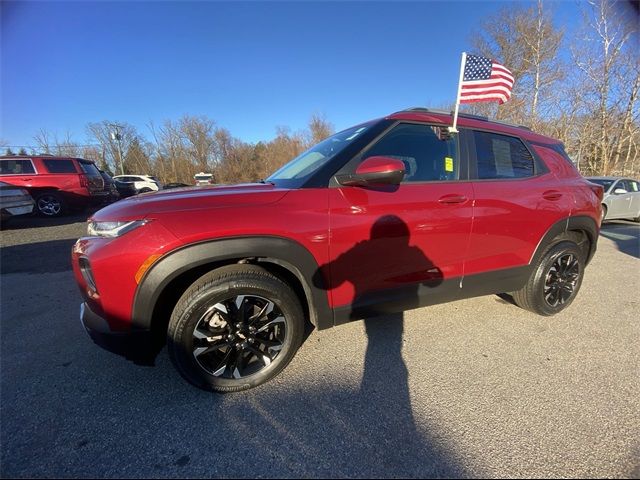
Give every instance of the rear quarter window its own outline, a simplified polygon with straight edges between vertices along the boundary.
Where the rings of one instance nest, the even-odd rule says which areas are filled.
[[[31,174],[36,173],[32,162],[28,159],[19,159],[13,160],[0,160],[0,175],[10,175]]]
[[[50,159],[48,160],[43,160],[43,164],[49,173],[77,173],[76,169],[74,165],[73,160],[54,160]]]
[[[79,164],[84,173],[88,175],[95,176],[101,176],[101,174],[95,165],[95,164],[88,162],[84,162],[80,161]]]
[[[521,178],[529,177],[534,175],[534,161],[533,157],[522,141],[517,138],[488,132],[474,131],[474,136],[476,148],[477,179],[498,179]]]

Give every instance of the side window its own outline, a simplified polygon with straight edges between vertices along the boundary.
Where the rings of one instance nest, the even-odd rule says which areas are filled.
[[[10,175],[31,174],[35,173],[35,170],[31,161],[31,160],[20,159],[16,160],[0,160],[0,175]]]
[[[616,184],[614,188],[614,191],[620,189],[622,189],[628,192],[629,191],[627,183],[625,180],[619,180]]]
[[[636,192],[640,191],[640,188],[638,182],[633,180],[628,180],[627,182],[630,188],[630,189],[627,190],[631,192]]]
[[[53,160],[42,160],[47,170],[51,173],[77,173],[74,165],[72,160]]]
[[[531,154],[519,138],[486,132],[474,131],[477,157],[477,175],[479,179],[523,178],[534,175],[534,160]]]
[[[79,164],[84,173],[88,174],[89,175],[96,176],[100,175],[100,173],[94,163],[84,162],[80,161]]]
[[[385,156],[401,160],[405,166],[405,175],[403,183],[415,182],[451,180],[458,180],[460,172],[456,137],[450,137],[445,127],[432,126],[417,124],[399,124],[387,133],[361,156],[361,160],[374,156]]]

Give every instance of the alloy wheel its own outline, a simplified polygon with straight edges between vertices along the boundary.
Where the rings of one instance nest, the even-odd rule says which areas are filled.
[[[574,293],[580,276],[580,264],[576,255],[572,253],[566,253],[557,257],[548,272],[545,278],[544,291],[544,297],[545,301],[549,306],[554,307],[565,304],[570,299]]]
[[[60,200],[56,196],[52,195],[43,195],[38,198],[37,205],[39,211],[43,214],[47,216],[55,216],[61,213],[62,206]]]
[[[271,300],[256,295],[238,295],[226,299],[209,307],[197,322],[193,333],[192,354],[199,366],[209,374],[219,378],[238,379],[252,375],[269,368],[282,349],[286,338],[286,319],[277,305]]]

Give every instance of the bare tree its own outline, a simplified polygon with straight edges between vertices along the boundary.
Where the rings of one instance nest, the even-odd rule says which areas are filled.
[[[40,153],[51,154],[52,152],[52,145],[54,142],[50,133],[46,129],[41,128],[35,135],[33,139],[36,144],[37,148],[39,149]]]
[[[307,147],[313,146],[323,140],[330,136],[334,133],[334,128],[332,124],[327,121],[325,115],[313,114],[308,123],[308,130]]]
[[[583,32],[579,41],[572,47],[575,63],[587,81],[583,93],[584,115],[594,123],[593,150],[587,153],[592,157],[591,162],[601,174],[608,174],[616,171],[625,144],[632,142],[633,123],[638,121],[637,105],[638,91],[638,47],[637,43],[638,25],[616,8],[615,2],[590,0],[583,4]]]
[[[195,164],[197,169],[204,172],[212,170],[215,155],[216,143],[214,135],[215,131],[215,122],[204,116],[197,117],[185,115],[181,118],[179,123],[188,157]]]
[[[124,169],[124,165],[120,163],[124,161],[124,157],[134,139],[141,139],[136,129],[132,125],[125,123],[104,120],[100,122],[89,123],[86,128],[87,136],[98,144],[103,152],[102,156],[106,164],[113,167],[112,171],[119,173]],[[120,139],[114,138],[114,134],[116,129],[116,124]]]
[[[515,80],[511,100],[498,108],[495,104],[475,104],[465,110],[523,124],[529,124],[534,127],[538,126],[541,109],[548,115],[555,104],[556,95],[554,87],[564,76],[564,69],[557,53],[562,43],[563,31],[554,25],[551,14],[544,10],[543,0],[538,0],[536,7],[505,7],[482,23],[482,28],[471,36],[472,44],[481,55],[492,58],[504,64],[513,73]]]

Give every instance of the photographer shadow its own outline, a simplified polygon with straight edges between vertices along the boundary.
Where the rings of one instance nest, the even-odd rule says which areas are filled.
[[[465,474],[446,447],[428,436],[425,429],[418,426],[412,410],[408,371],[403,356],[404,310],[419,307],[419,288],[435,288],[442,283],[442,271],[416,246],[410,245],[410,230],[404,221],[395,215],[380,217],[371,228],[370,238],[358,243],[331,262],[322,266],[314,278],[315,285],[331,290],[348,281],[353,285],[354,295],[349,318],[354,320],[364,317],[367,343],[362,380],[359,391],[348,400],[343,399],[341,418],[349,418],[350,432],[358,432],[359,442],[371,444],[364,449],[370,452],[372,465],[369,474],[379,475],[383,472],[396,476],[457,477]],[[384,291],[385,302],[380,304],[381,292],[370,287],[391,282],[393,288]],[[411,265],[410,269],[398,268],[398,264]]]

